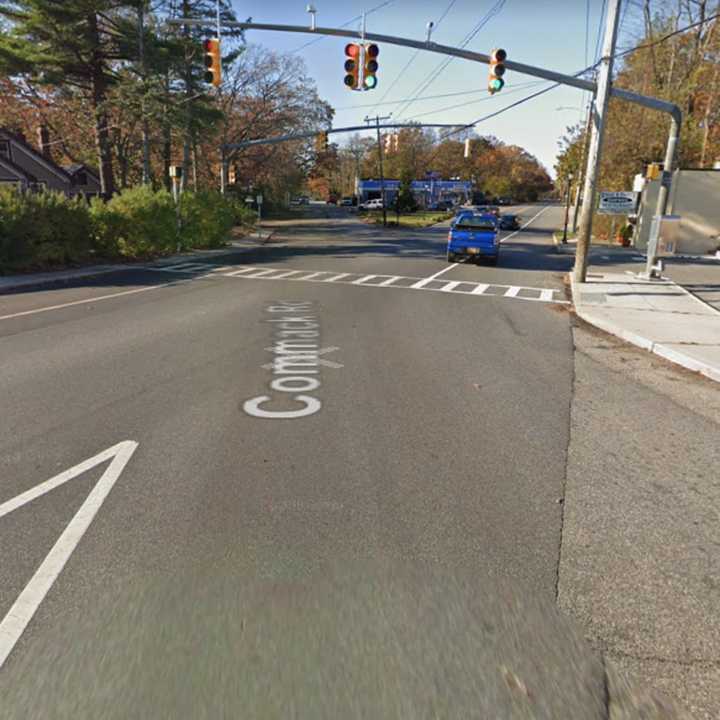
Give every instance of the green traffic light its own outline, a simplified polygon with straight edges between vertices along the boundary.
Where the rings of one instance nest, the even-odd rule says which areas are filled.
[[[364,82],[366,89],[374,89],[377,85],[377,79],[374,75],[369,75],[365,77]]]
[[[497,92],[501,90],[504,86],[504,81],[500,78],[495,78],[490,81],[490,88],[491,92]]]

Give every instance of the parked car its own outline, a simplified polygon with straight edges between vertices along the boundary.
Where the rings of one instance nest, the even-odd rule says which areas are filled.
[[[500,217],[498,223],[498,228],[501,230],[518,230],[520,227],[519,221],[517,215],[509,214],[505,214]]]
[[[504,206],[508,206],[513,205],[513,200],[510,196],[505,196],[503,197],[498,198],[497,203],[499,205]]]
[[[343,197],[339,203],[340,206],[352,206],[356,203],[353,197]]]
[[[377,210],[382,210],[383,206],[382,198],[375,198],[377,199],[372,199],[360,204],[359,209],[368,211]]]
[[[427,209],[433,211],[448,211],[453,208],[453,204],[448,201],[442,200],[428,204]]]
[[[448,237],[447,252],[447,262],[456,262],[462,257],[476,261],[482,258],[487,259],[493,266],[498,263],[500,245],[497,234],[497,221],[494,215],[488,214],[467,213],[459,216],[452,223]]]
[[[490,214],[498,218],[500,217],[501,213],[500,208],[495,205],[486,205],[482,206],[476,206],[474,211],[478,214]]]
[[[309,198],[306,196],[300,196],[293,199],[291,199],[290,204],[293,205],[308,205],[309,203]]]

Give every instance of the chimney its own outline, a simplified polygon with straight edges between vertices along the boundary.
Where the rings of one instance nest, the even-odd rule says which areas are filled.
[[[49,144],[50,141],[49,136],[49,131],[46,125],[42,125],[38,127],[37,132],[38,145],[41,152],[44,157],[49,160],[52,160]]]

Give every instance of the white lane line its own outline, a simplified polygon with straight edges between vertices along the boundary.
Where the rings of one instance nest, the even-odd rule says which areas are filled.
[[[375,278],[379,276],[376,275],[366,275],[352,282],[352,284],[360,285],[365,283],[367,281]]]
[[[501,244],[507,241],[516,235],[521,231],[530,225],[531,223],[548,209],[552,206],[549,205],[544,207],[537,213],[527,222],[518,229],[509,235],[501,239],[500,242]]]
[[[65,528],[30,580],[0,623],[0,664],[1,668],[80,541],[103,503],[138,446],[135,441],[124,441],[23,493],[0,505],[1,517],[112,458],[111,462],[76,513]]]
[[[554,290],[550,289],[543,289],[540,294],[539,300],[542,301],[551,302],[554,298]]]
[[[219,273],[228,271],[233,269],[236,266],[222,266],[220,267],[213,267],[211,271],[209,272],[215,273]]]
[[[472,290],[470,294],[474,294],[479,295],[483,294],[489,287],[489,284],[477,284],[477,286]]]
[[[174,281],[157,285],[133,289],[96,297],[64,303],[56,305],[0,316],[0,321],[25,316],[61,309],[68,307],[80,305],[114,298],[157,289],[175,284],[178,281]]]
[[[513,287],[509,287],[504,293],[504,297],[516,297],[521,289],[520,287],[514,286]]]
[[[352,273],[340,273],[324,279],[322,282],[334,282],[339,280],[343,278],[350,277]]]
[[[259,268],[253,267],[245,267],[226,274],[229,276],[234,277],[242,275],[246,273],[255,271]]]
[[[455,289],[454,288],[461,284],[460,282],[456,281],[452,281],[447,283],[441,288],[440,287],[440,291],[445,292],[451,292]]]
[[[376,285],[379,287],[384,287],[392,285],[395,281],[399,280],[403,276],[392,276],[385,280],[380,283]]]

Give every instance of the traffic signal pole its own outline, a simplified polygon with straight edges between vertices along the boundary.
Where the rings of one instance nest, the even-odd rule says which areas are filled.
[[[669,114],[672,119],[670,133],[666,151],[665,172],[669,174],[672,170],[682,121],[682,113],[679,107],[673,103],[650,97],[612,86],[611,79],[612,58],[617,32],[618,9],[620,0],[610,0],[600,78],[597,83],[580,77],[591,67],[572,75],[568,75],[514,61],[507,60],[503,63],[508,70],[596,93],[599,100],[604,94],[604,102],[597,104],[594,115],[588,168],[593,168],[593,173],[586,173],[585,189],[591,188],[592,193],[585,193],[583,199],[583,217],[594,207],[594,192],[597,186],[597,171],[602,143],[597,141],[601,138],[607,107],[607,101],[610,96],[648,108]],[[226,26],[245,30],[284,32],[351,38],[412,48],[490,65],[491,57],[485,54],[432,42],[429,35],[423,41],[376,33],[360,32],[338,28],[316,27],[314,23],[308,26],[262,23],[225,21]],[[207,24],[206,20],[183,17],[166,21],[167,25],[186,26]],[[587,247],[584,247],[579,266],[576,258],[575,276],[584,278],[587,265]],[[658,211],[664,212],[668,194],[666,185],[658,194]],[[652,237],[648,250],[648,268],[655,264],[656,243]],[[591,231],[591,215],[588,219]]]
[[[597,93],[594,108],[590,142],[588,154],[583,196],[583,202],[576,250],[573,277],[576,282],[585,282],[586,276],[594,210],[594,202],[598,179],[605,126],[610,96],[614,53],[618,27],[620,0],[610,0],[608,8],[600,69],[598,74]]]
[[[382,210],[383,216],[383,226],[387,227],[387,217],[386,198],[383,164],[383,152],[380,131],[380,121],[390,119],[390,116],[381,117],[376,115],[374,119],[375,123],[378,149],[379,168],[381,187]],[[366,117],[365,122],[370,123],[373,118]]]

